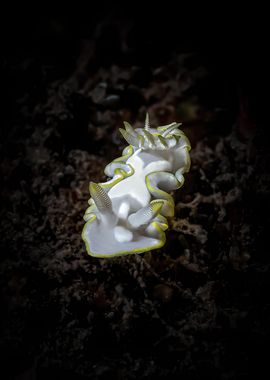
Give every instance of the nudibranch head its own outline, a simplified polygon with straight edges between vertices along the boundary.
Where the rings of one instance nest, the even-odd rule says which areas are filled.
[[[129,145],[124,150],[122,156],[112,161],[105,169],[105,174],[112,179],[104,183],[95,184],[91,182],[89,188],[91,196],[84,218],[86,222],[82,235],[88,252],[91,256],[107,258],[134,253],[140,253],[159,248],[165,244],[166,239],[164,231],[168,228],[167,217],[174,216],[174,202],[172,197],[168,192],[181,187],[184,182],[183,174],[189,170],[190,164],[189,150],[191,145],[184,133],[179,129],[180,123],[173,123],[155,128],[150,127],[149,118],[147,114],[144,128],[133,129],[129,122],[124,122],[125,129],[119,130]]]
[[[180,123],[174,122],[168,125],[162,126],[155,128],[150,128],[148,113],[147,115],[145,123],[145,128],[141,128],[133,129],[131,125],[127,122],[124,122],[125,129],[119,128],[122,135],[129,144],[137,148],[144,150],[150,149],[157,150],[166,150],[175,147],[178,143],[180,139],[184,136],[183,132],[179,130]]]

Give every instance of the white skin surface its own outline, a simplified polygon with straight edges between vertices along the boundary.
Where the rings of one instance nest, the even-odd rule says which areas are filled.
[[[120,243],[133,241],[134,235],[130,226],[127,219],[130,214],[134,213],[143,207],[149,205],[152,197],[147,188],[145,180],[146,176],[154,171],[166,171],[170,172],[172,168],[171,160],[173,155],[168,153],[166,154],[157,154],[162,152],[154,151],[146,152],[139,148],[127,161],[127,164],[129,164],[133,167],[134,171],[133,175],[124,179],[114,186],[108,193],[109,196],[112,202],[114,213],[119,217],[115,220],[114,235],[115,239]],[[131,197],[131,201],[127,203],[127,194]],[[123,225],[119,226],[117,225],[120,220]],[[166,159],[161,156],[167,156]]]
[[[108,194],[111,199],[113,204],[113,208],[119,217],[123,211],[119,215],[119,210],[123,210],[123,207],[127,210],[128,206],[125,201],[127,194],[136,200],[135,204],[139,206],[135,207],[131,207],[133,212],[137,211],[140,208],[148,205],[151,199],[151,195],[146,185],[145,179],[148,174],[154,171],[171,171],[172,165],[169,161],[157,155],[157,152],[153,152],[156,154],[149,153],[138,149],[126,162],[134,168],[134,174],[131,176],[126,178],[114,186],[108,193]],[[123,216],[127,215],[126,211]],[[117,198],[117,202],[113,201]],[[123,202],[126,206],[122,206]]]

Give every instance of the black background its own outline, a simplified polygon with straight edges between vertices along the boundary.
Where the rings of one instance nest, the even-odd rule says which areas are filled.
[[[263,9],[240,7],[226,3],[207,9],[205,5],[178,3],[148,4],[100,1],[61,6],[42,5],[15,7],[1,14],[1,177],[1,362],[2,378],[19,380],[56,378],[75,379],[242,379],[253,378],[268,370],[269,334],[269,264],[268,233],[269,211],[269,160],[267,130],[267,25]],[[116,133],[123,120],[142,123],[147,109],[153,122],[165,123],[180,120],[194,150],[191,170],[183,190],[176,195],[176,217],[167,236],[167,243],[163,249],[146,255],[125,257],[112,260],[97,260],[87,256],[80,237],[83,213],[87,206],[89,180],[102,181],[104,166],[119,154],[124,145]],[[100,82],[107,82],[106,94],[94,94]],[[201,198],[195,207],[181,206],[179,202],[188,204],[199,194]],[[228,201],[231,189],[239,195]],[[169,94],[168,100],[160,99],[160,94]],[[201,231],[206,231],[207,241],[202,238]],[[188,223],[187,231],[183,227],[182,220]]]

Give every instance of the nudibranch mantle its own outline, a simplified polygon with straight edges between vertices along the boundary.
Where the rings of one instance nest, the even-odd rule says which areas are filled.
[[[180,188],[184,182],[183,174],[189,170],[190,166],[189,150],[191,149],[189,141],[183,132],[179,129],[180,123],[173,123],[155,128],[150,127],[147,114],[144,128],[133,129],[129,123],[124,122],[125,128],[119,130],[129,145],[123,150],[122,156],[114,160],[106,167],[104,172],[110,179],[106,182],[98,184],[91,182],[89,187],[90,193],[89,206],[84,215],[85,224],[83,230],[82,237],[86,245],[87,252],[94,257],[106,258],[135,253],[141,253],[162,247],[166,241],[165,231],[168,227],[167,218],[174,215],[174,199],[168,192]]]

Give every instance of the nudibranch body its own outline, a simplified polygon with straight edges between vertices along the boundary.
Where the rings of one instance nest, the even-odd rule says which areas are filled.
[[[174,200],[168,192],[180,188],[184,182],[183,174],[189,170],[190,164],[189,150],[190,144],[186,136],[179,128],[180,124],[175,122],[168,125],[155,128],[150,127],[147,114],[145,128],[133,129],[129,123],[124,122],[125,128],[119,130],[129,145],[123,150],[122,156],[112,161],[105,169],[105,174],[112,179],[98,184],[91,182],[89,187],[91,196],[88,208],[84,216],[85,224],[82,235],[88,252],[91,256],[105,258],[134,253],[140,253],[159,248],[165,244],[166,239],[164,231],[168,228],[167,218],[174,216]]]

